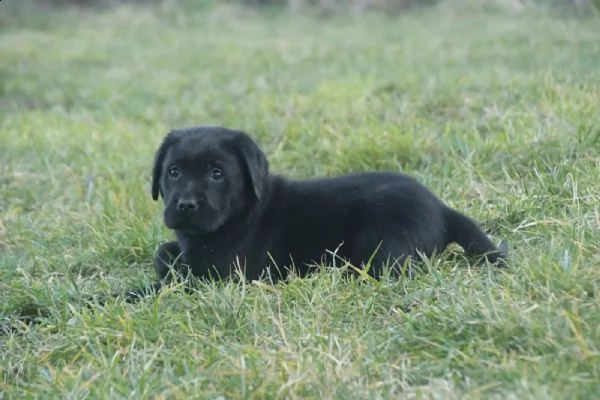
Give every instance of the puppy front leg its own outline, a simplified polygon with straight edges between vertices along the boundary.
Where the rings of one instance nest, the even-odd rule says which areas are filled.
[[[172,273],[174,269],[181,273],[185,273],[181,259],[182,251],[178,241],[171,241],[162,244],[157,250],[154,261],[155,270],[159,277],[159,279],[168,282],[172,281],[173,277]]]
[[[124,296],[127,302],[133,302],[143,297],[146,297],[154,294],[158,294],[162,289],[163,285],[170,283],[173,279],[173,269],[182,273],[184,273],[184,268],[181,262],[182,251],[177,241],[171,241],[161,244],[156,252],[154,259],[154,264],[155,270],[159,277],[160,281],[147,287],[135,289],[124,293]]]

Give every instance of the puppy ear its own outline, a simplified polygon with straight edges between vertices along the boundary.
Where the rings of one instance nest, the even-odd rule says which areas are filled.
[[[237,153],[244,166],[244,173],[246,180],[252,187],[255,198],[259,201],[261,200],[269,172],[269,167],[267,159],[265,155],[258,145],[244,132],[239,132],[232,142]]]
[[[153,167],[152,178],[152,196],[153,200],[157,201],[160,193],[161,197],[163,195],[162,190],[160,186],[160,179],[162,172],[162,165],[165,157],[168,150],[172,145],[176,143],[176,139],[173,132],[170,132],[164,139],[157,151],[155,155]]]

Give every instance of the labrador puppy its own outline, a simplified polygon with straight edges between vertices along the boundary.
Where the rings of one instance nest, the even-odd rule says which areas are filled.
[[[162,244],[156,253],[155,266],[161,282],[172,280],[174,270],[178,274],[203,278],[225,279],[239,269],[247,280],[266,278],[275,281],[286,278],[291,270],[301,277],[311,272],[319,263],[351,265],[363,269],[374,278],[379,278],[387,266],[393,275],[401,273],[407,262],[419,260],[420,255],[430,256],[454,242],[462,246],[467,256],[482,256],[492,263],[500,263],[506,255],[484,233],[473,220],[443,204],[432,192],[412,178],[403,174],[382,172],[348,174],[344,176],[307,180],[289,180],[281,176],[270,174],[268,161],[258,145],[245,132],[219,127],[194,127],[170,131],[155,154],[152,180],[152,198],[164,201],[164,223],[176,235],[176,240]],[[158,283],[151,287],[128,292],[127,296],[132,299],[160,290],[162,283]]]

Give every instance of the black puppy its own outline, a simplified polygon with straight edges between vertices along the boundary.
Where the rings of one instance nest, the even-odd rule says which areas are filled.
[[[391,173],[366,173],[311,180],[293,181],[270,174],[267,159],[255,142],[244,132],[218,127],[194,127],[169,132],[156,154],[153,171],[152,194],[154,201],[161,196],[164,202],[164,223],[175,232],[177,241],[164,243],[158,250],[155,262],[157,272],[162,281],[171,279],[171,267],[181,274],[220,279],[230,276],[236,268],[241,268],[246,279],[253,280],[266,276],[273,280],[284,279],[292,267],[300,277],[306,275],[317,263],[346,260],[357,268],[369,266],[368,275],[379,278],[387,264],[393,273],[399,274],[407,259],[417,260],[420,252],[428,257],[453,242],[460,244],[468,256],[485,256],[492,264],[502,260],[504,252],[496,247],[472,219],[446,206],[424,186],[408,176]],[[161,288],[159,283],[152,288],[128,292],[131,299]]]

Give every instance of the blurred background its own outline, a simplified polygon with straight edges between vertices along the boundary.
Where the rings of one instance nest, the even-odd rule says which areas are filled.
[[[45,7],[68,6],[107,7],[127,3],[141,6],[153,3],[174,4],[187,3],[189,7],[208,7],[226,4],[237,4],[258,9],[272,7],[285,8],[295,12],[310,12],[320,15],[327,15],[343,13],[348,13],[359,15],[372,11],[387,13],[402,13],[413,9],[432,6],[444,2],[458,2],[454,0],[182,0],[71,0],[23,0],[19,1],[5,1],[11,5],[2,5],[6,7],[11,7],[18,12],[30,7],[38,7],[39,12]],[[557,8],[564,12],[573,12],[582,14],[597,11],[600,4],[598,0],[467,0],[463,2],[492,6],[520,8],[536,5],[548,6]]]

